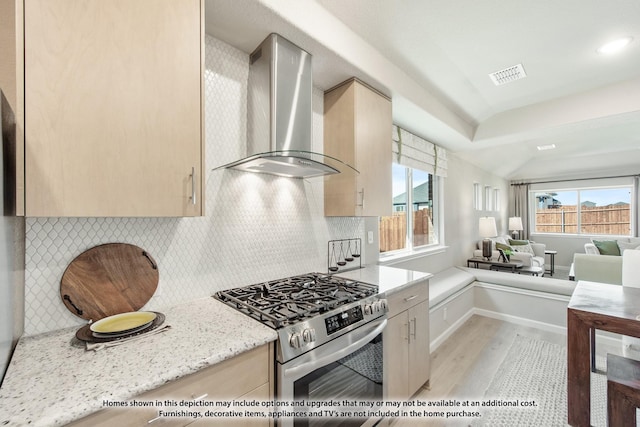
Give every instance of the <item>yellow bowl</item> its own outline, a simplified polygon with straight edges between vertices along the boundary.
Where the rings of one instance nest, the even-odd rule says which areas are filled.
[[[90,330],[99,333],[120,333],[137,328],[150,323],[157,317],[156,313],[152,312],[128,312],[107,317],[95,322],[90,325]]]

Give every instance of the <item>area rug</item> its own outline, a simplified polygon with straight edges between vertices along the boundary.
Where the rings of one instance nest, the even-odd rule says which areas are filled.
[[[548,342],[518,335],[506,355],[485,393],[483,402],[493,402],[494,406],[484,407],[481,418],[476,418],[471,425],[478,426],[567,426],[567,355],[565,347]],[[592,408],[591,421],[592,426],[606,427],[606,388],[605,359],[598,356],[596,359],[597,373],[591,373],[591,404]],[[520,402],[536,402],[534,407],[523,407]],[[509,406],[510,402],[518,402],[518,406]]]

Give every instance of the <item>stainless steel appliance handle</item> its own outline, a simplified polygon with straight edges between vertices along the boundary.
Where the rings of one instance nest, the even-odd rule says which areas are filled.
[[[308,362],[285,369],[283,371],[285,378],[298,378],[318,368],[336,361],[348,355],[361,348],[382,332],[386,326],[388,319],[384,319],[381,323],[370,332],[347,346],[330,352],[329,354],[317,358],[313,358]],[[340,340],[335,340],[325,345],[329,345],[336,342],[340,343]],[[349,333],[352,334],[357,331],[357,329]]]

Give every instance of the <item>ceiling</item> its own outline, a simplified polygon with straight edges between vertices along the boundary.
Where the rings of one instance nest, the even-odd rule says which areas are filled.
[[[479,167],[511,180],[533,180],[640,173],[640,3],[636,0],[537,0],[343,0],[206,0],[206,32],[249,54],[270,32],[277,32],[313,54],[314,84],[322,89],[327,89],[351,76],[356,76],[392,97],[395,123],[446,148]],[[499,86],[495,86],[487,74],[522,63],[528,77]],[[619,54],[607,56],[595,51],[604,43],[623,36],[635,37],[627,49]],[[555,144],[556,149],[539,151],[536,146]]]

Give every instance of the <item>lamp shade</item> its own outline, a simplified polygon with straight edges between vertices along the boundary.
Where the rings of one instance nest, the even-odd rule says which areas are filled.
[[[522,221],[520,217],[509,217],[508,224],[508,229],[514,231],[521,231],[523,230],[523,226]]]
[[[495,237],[498,235],[496,226],[495,217],[480,217],[479,220],[479,236],[485,238],[491,237]]]

